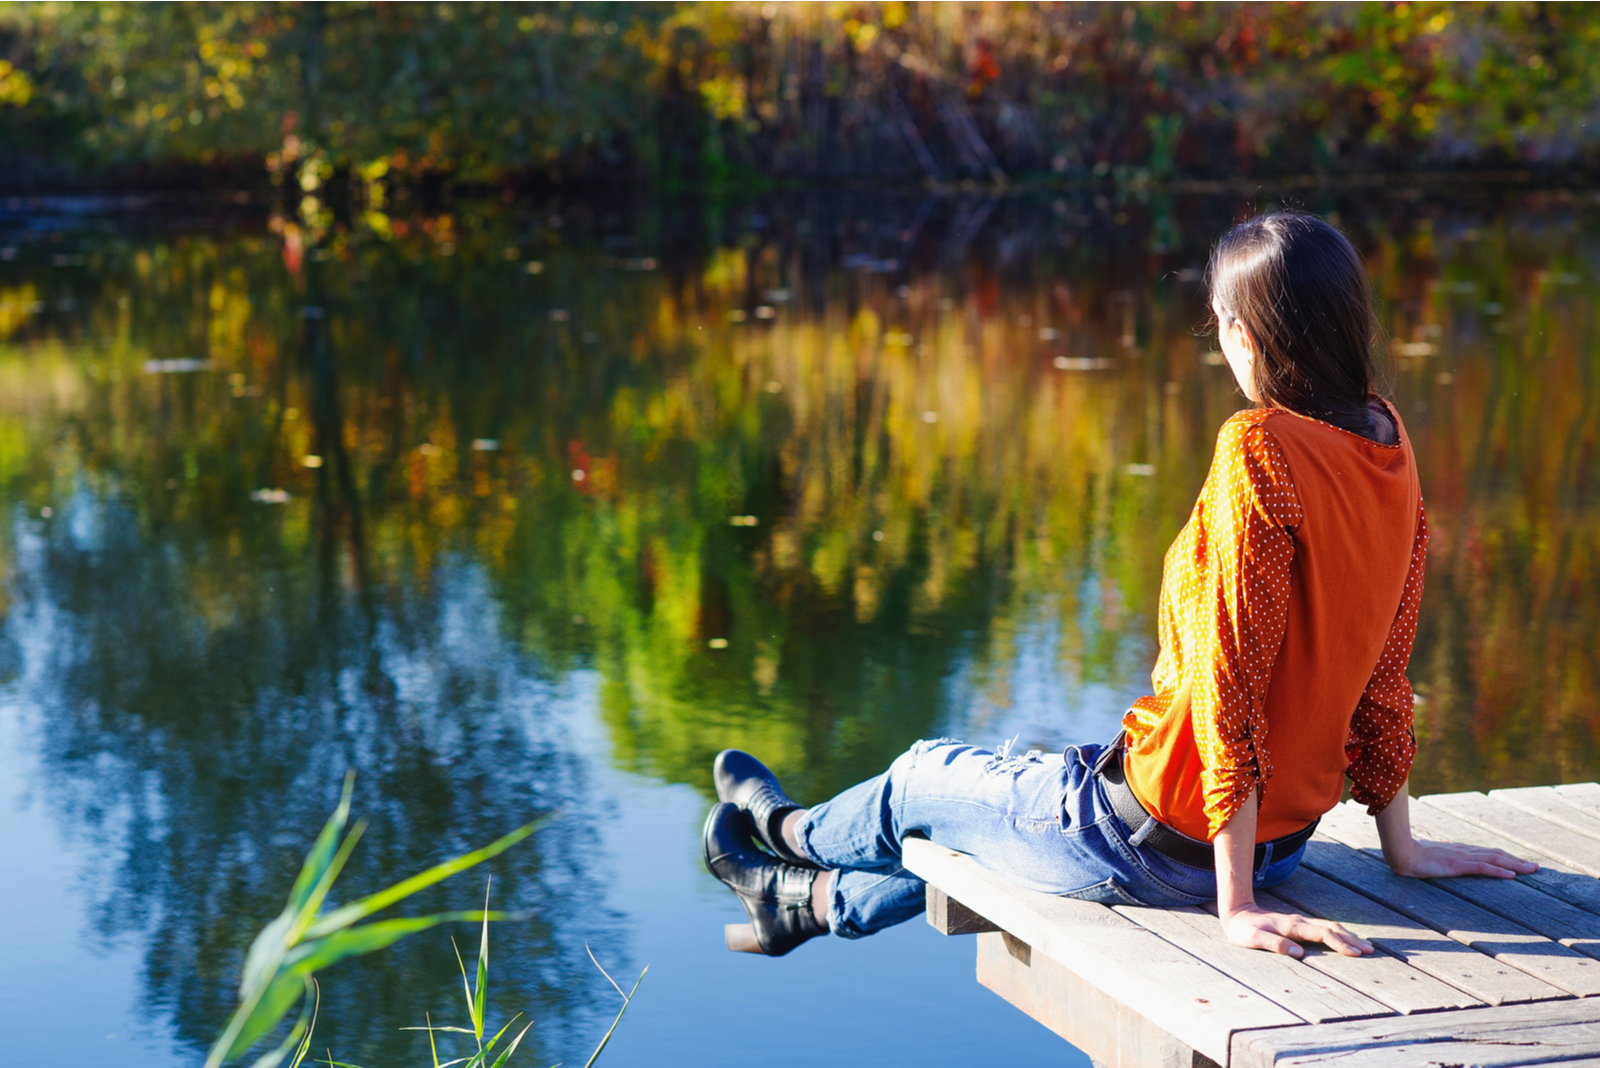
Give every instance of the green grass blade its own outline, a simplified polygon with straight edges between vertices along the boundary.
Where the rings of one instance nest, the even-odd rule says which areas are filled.
[[[624,1002],[612,1024],[586,1063],[585,1068],[592,1068],[609,1042],[624,1014],[630,1005],[633,997],[648,970],[648,965],[641,972],[633,987],[627,994],[623,995]],[[620,988],[594,957],[590,950],[591,959],[606,977],[620,993]]]
[[[445,913],[380,921],[337,932],[295,947],[285,959],[285,973],[300,976],[312,974],[349,957],[363,955],[385,947],[402,938],[447,922],[479,918],[479,913]]]
[[[480,951],[477,964],[476,985],[473,1010],[473,1024],[481,1041],[484,1026],[488,968],[489,930],[487,915],[492,881],[492,876],[486,885],[485,907],[485,919],[482,925]]]
[[[257,1058],[251,1068],[276,1068],[292,1050],[295,1054],[294,1064],[297,1065],[309,1045],[315,1018],[312,996],[314,983],[308,979],[304,985],[306,1004],[299,1019],[289,1034],[277,1048]]]
[[[289,897],[289,911],[295,911],[302,905],[321,876],[333,854],[341,831],[348,820],[352,795],[355,771],[347,772],[339,803],[319,834],[305,860]]]
[[[459,949],[452,936],[451,943],[458,961],[458,967],[462,978],[464,994],[469,1014],[469,1021],[472,1025],[472,1033],[478,1042],[481,1050],[481,1029],[475,1011],[474,999],[471,987]]]
[[[469,1035],[473,1034],[472,1029],[453,1026],[440,1026],[436,1027],[428,1026],[406,1026],[398,1029],[403,1030],[413,1030],[430,1031],[440,1033],[457,1033]]]
[[[546,822],[550,817],[544,817],[513,831],[482,848],[444,862],[388,888],[334,910],[323,917],[306,931],[307,937],[318,937],[330,931],[349,926],[356,921],[384,908],[442,880],[494,857],[525,839]]]
[[[319,879],[297,911],[295,921],[291,928],[290,942],[298,942],[315,920],[332,886],[367,827],[366,821],[359,821],[346,836],[335,855],[329,862]]]
[[[494,1047],[514,1023],[516,1019],[520,1018],[523,1014],[520,1012],[509,1021],[491,1038],[485,1043],[483,1043],[483,1052],[486,1054],[492,1051]]]
[[[493,1064],[490,1068],[502,1068],[507,1063],[525,1035],[534,1024],[531,1020],[516,1037],[509,1046]]]
[[[238,1020],[238,1027],[229,1026],[234,1038],[222,1055],[216,1058],[216,1063],[234,1059],[242,1055],[256,1042],[274,1027],[305,992],[305,975],[291,974],[279,974],[261,992],[251,1011]]]
[[[303,1039],[290,1063],[289,1068],[299,1068],[309,1050],[320,1009],[320,986],[314,978],[309,980],[314,996],[311,1018]]]

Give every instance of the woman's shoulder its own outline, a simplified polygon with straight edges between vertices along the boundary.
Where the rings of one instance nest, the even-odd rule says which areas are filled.
[[[1217,450],[1220,455],[1257,448],[1272,436],[1266,425],[1279,412],[1270,408],[1251,408],[1237,412],[1226,420],[1218,431]]]

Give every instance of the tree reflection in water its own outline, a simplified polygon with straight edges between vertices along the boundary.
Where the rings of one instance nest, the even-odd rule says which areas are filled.
[[[225,1018],[243,946],[277,906],[347,767],[359,769],[357,810],[375,820],[348,879],[352,894],[486,841],[546,809],[563,818],[493,866],[498,900],[533,917],[494,936],[515,968],[502,1007],[531,1009],[546,1059],[577,1053],[607,1002],[581,947],[629,969],[624,923],[605,909],[607,869],[592,851],[594,820],[626,817],[592,796],[586,770],[595,758],[705,791],[713,753],[738,744],[767,756],[800,798],[818,798],[877,770],[914,737],[948,730],[1056,745],[1102,728],[1145,680],[1161,554],[1193,503],[1217,425],[1240,403],[1227,371],[1193,329],[1203,316],[1196,269],[1233,204],[1160,197],[1124,227],[1088,202],[779,202],[754,211],[537,215],[469,208],[386,241],[339,232],[300,262],[269,234],[31,230],[0,269],[0,486],[16,520],[2,535],[10,646],[34,701],[47,793],[64,827],[94,840],[107,868],[91,879],[100,929],[145,937],[147,1008],[199,1049]],[[1417,656],[1424,791],[1595,777],[1600,606],[1595,468],[1599,326],[1588,312],[1587,216],[1550,199],[1517,206],[1486,225],[1371,198],[1349,221],[1372,260],[1399,364],[1397,399],[1416,440],[1435,537]],[[395,1027],[453,1002],[454,959],[443,934],[328,973],[321,1030],[342,1057],[384,1064],[416,1053]],[[592,679],[611,752],[582,752],[567,727]],[[482,886],[462,884],[418,905],[471,907]],[[61,246],[84,253],[85,270],[51,268]]]

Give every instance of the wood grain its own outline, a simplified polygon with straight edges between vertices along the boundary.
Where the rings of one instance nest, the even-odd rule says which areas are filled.
[[[1401,914],[1570,994],[1582,997],[1600,994],[1600,963],[1525,927],[1422,880],[1396,876],[1383,861],[1319,835],[1309,842],[1303,864],[1312,870],[1383,903]]]
[[[1463,1005],[1475,1001],[1490,1005],[1563,997],[1564,992],[1494,959],[1334,881],[1303,868],[1273,889],[1273,893],[1310,915],[1338,921],[1367,940],[1415,968],[1463,991]]]
[[[1535,886],[1527,876],[1515,879],[1470,876],[1427,880],[1428,884],[1442,889],[1590,957],[1600,959],[1600,916],[1544,892]],[[1342,804],[1323,817],[1319,832],[1383,863],[1376,825],[1361,810]]]
[[[1239,947],[1228,942],[1216,916],[1196,908],[1161,909],[1114,905],[1114,910],[1191,954],[1206,961],[1306,1021],[1315,1022],[1393,1014],[1392,1008],[1350,987],[1322,971],[1292,957]]]
[[[1289,1025],[1305,1021],[1208,964],[1104,906],[1020,888],[983,869],[972,858],[924,840],[908,839],[901,845],[905,867],[1041,953],[1163,1029],[1185,1045],[1221,1063],[1226,1063],[1231,1033],[1239,1028]],[[1082,1021],[1085,1029],[1095,1026],[1092,1020]]]
[[[1420,803],[1440,809],[1498,834],[1526,848],[1561,862],[1591,876],[1600,875],[1600,841],[1570,831],[1539,816],[1482,793],[1461,793],[1432,795],[1419,799]]]
[[[1339,1063],[1369,1068],[1417,1068],[1446,1065],[1478,1065],[1499,1068],[1560,1062],[1568,1065],[1578,1058],[1600,1057],[1600,1001],[1569,1000],[1541,1004],[1461,1010],[1456,1012],[1242,1032],[1234,1037],[1231,1068],[1288,1068],[1301,1065]]]

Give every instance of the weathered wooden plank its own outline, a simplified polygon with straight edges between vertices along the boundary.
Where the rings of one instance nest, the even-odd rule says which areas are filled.
[[[1600,815],[1600,782],[1583,782],[1558,785],[1550,788],[1570,804],[1594,815]]]
[[[1273,893],[1309,915],[1338,921],[1365,939],[1417,969],[1463,991],[1460,1004],[1485,1003],[1491,1005],[1514,1002],[1534,1001],[1564,995],[1545,983],[1408,918],[1359,893],[1303,867],[1273,889]]]
[[[1528,848],[1444,810],[1428,804],[1418,804],[1414,798],[1410,813],[1414,833],[1434,840],[1455,841],[1501,849],[1540,862],[1540,871],[1518,877],[1518,882],[1525,882],[1550,895],[1586,911],[1600,913],[1600,880]]]
[[[999,928],[931,884],[926,885],[926,918],[929,924],[946,936],[984,933],[998,931]]]
[[[1480,793],[1433,794],[1420,799],[1420,803],[1440,809],[1499,834],[1523,847],[1559,861],[1589,875],[1600,875],[1600,842],[1583,835],[1574,834],[1536,815]]]
[[[1316,1022],[1393,1014],[1392,1009],[1299,960],[1290,957],[1234,946],[1227,941],[1217,917],[1197,908],[1162,909],[1115,905],[1113,909],[1182,949],[1224,971],[1233,978],[1309,1022]]]
[[[1417,1068],[1446,1065],[1507,1067],[1562,1062],[1600,1056],[1600,1000],[1570,1000],[1540,1004],[1460,1010],[1455,1012],[1241,1032],[1234,1037],[1231,1068],[1277,1068],[1333,1062],[1371,1068]]]
[[[1600,816],[1592,814],[1573,804],[1551,787],[1527,787],[1490,790],[1488,796],[1541,817],[1568,830],[1600,841]]]
[[[1479,1005],[1483,1002],[1383,951],[1360,957],[1347,957],[1324,947],[1307,944],[1302,961],[1306,967],[1317,970],[1402,1014]],[[1255,898],[1260,907],[1277,912],[1308,912],[1265,891],[1256,891]]]
[[[1231,1034],[1239,1028],[1281,1026],[1304,1022],[1298,1017],[1207,964],[1106,907],[1020,888],[981,868],[972,858],[921,839],[905,840],[901,854],[905,867],[1030,946],[1033,954],[1042,953],[1174,1036],[1178,1041],[1224,1064]],[[1092,1018],[1081,1021],[1085,1034],[1095,1026]]]
[[[1600,994],[1600,963],[1512,921],[1426,882],[1395,875],[1384,862],[1354,849],[1318,835],[1308,844],[1303,865],[1381,902],[1414,920],[1523,971],[1567,993],[1582,997]],[[1546,996],[1559,996],[1555,990]]]
[[[1429,884],[1445,890],[1590,957],[1600,959],[1600,917],[1539,890],[1526,878],[1457,877],[1427,880]],[[1346,804],[1338,806],[1322,818],[1319,831],[1337,841],[1360,850],[1382,864],[1381,845],[1375,823],[1361,808]]]
[[[977,938],[977,978],[980,983],[1082,1050],[1100,1068],[1218,1068],[1217,1062],[1196,1051],[1147,1018],[1103,992],[1093,981],[1078,975],[1007,933],[982,933]]]

